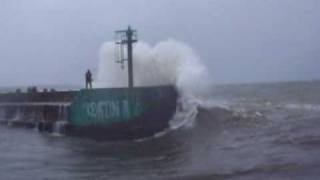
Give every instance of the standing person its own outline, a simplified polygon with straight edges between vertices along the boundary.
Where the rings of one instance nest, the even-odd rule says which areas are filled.
[[[86,83],[86,89],[90,88],[91,90],[92,88],[92,84],[93,78],[92,80],[92,75],[89,69],[88,69],[85,75]]]

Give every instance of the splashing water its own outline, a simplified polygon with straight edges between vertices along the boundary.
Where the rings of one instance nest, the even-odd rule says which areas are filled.
[[[192,49],[192,48],[183,43],[172,40],[168,40],[159,43],[153,47],[143,41],[136,44],[133,55],[134,81],[136,86],[172,85],[176,85],[180,91],[189,91],[187,92],[195,91],[205,85],[202,80],[206,77],[206,69],[200,61]],[[98,87],[123,87],[127,86],[127,71],[125,65],[125,69],[121,69],[119,64],[115,63],[117,59],[115,58],[117,53],[114,42],[107,42],[102,45],[100,52],[100,60],[98,68],[97,81],[95,85]]]
[[[147,43],[143,42],[138,42],[134,48],[133,55],[134,82],[135,86],[175,85],[178,90],[180,98],[179,101],[181,108],[178,108],[177,112],[172,121],[171,126],[175,129],[194,120],[197,112],[196,108],[197,104],[195,99],[208,89],[207,86],[208,77],[206,68],[202,63],[191,47],[181,42],[170,39],[165,41],[160,42],[153,47]],[[100,49],[100,60],[98,68],[97,79],[95,83],[95,87],[126,87],[128,82],[127,67],[121,69],[120,65],[116,63],[117,50],[114,42],[105,42]]]

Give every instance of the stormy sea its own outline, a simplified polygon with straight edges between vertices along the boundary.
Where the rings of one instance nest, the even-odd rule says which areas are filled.
[[[306,82],[292,82],[230,85],[218,85],[210,87],[209,91],[201,96],[185,99],[185,103],[178,108],[177,112],[170,122],[170,128],[152,137],[127,141],[99,141],[83,138],[66,136],[57,132],[51,133],[41,133],[34,129],[20,128],[4,125],[0,125],[0,179],[11,180],[24,179],[28,180],[59,179],[73,180],[86,179],[130,179],[135,180],[144,179],[148,180],[183,179],[189,180],[200,179],[222,179],[239,180],[274,179],[284,180],[319,179],[320,175],[320,81],[310,81]]]

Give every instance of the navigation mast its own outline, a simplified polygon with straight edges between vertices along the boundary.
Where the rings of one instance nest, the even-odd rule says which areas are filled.
[[[129,27],[128,25],[128,29],[124,30],[119,30],[115,32],[116,34],[116,44],[119,45],[120,53],[119,59],[116,62],[121,64],[123,68],[124,61],[127,61],[128,63],[128,84],[129,88],[133,88],[134,84],[133,71],[133,62],[132,53],[133,43],[135,43],[138,41],[137,38],[137,34],[136,30],[131,29],[130,25]],[[126,47],[127,49],[127,59],[125,56],[124,48]]]

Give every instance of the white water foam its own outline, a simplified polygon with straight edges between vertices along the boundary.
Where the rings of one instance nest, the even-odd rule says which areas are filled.
[[[303,104],[293,103],[290,103],[286,104],[278,105],[278,107],[283,107],[288,109],[299,110],[314,111],[320,111],[320,105],[316,104]]]
[[[23,115],[20,108],[19,108],[17,109],[16,109],[15,113],[14,113],[12,118],[7,121],[9,122],[7,122],[10,127],[13,123],[18,122],[22,120]]]
[[[139,42],[135,45],[133,53],[134,82],[135,86],[173,85],[177,87],[180,96],[177,111],[173,119],[170,123],[172,129],[176,129],[185,125],[190,127],[193,123],[197,113],[197,99],[202,93],[207,91],[208,83],[209,80],[206,69],[192,48],[181,42],[171,39],[160,42],[153,47],[147,43],[143,42]],[[96,81],[94,82],[95,87],[126,87],[128,82],[126,66],[122,70],[119,64],[115,63],[117,60],[117,50],[114,42],[105,42],[100,49],[100,59]]]
[[[55,121],[53,127],[53,132],[50,134],[53,136],[63,136],[64,132],[65,134],[65,129],[68,123],[68,121],[64,120],[57,120],[59,121]]]

